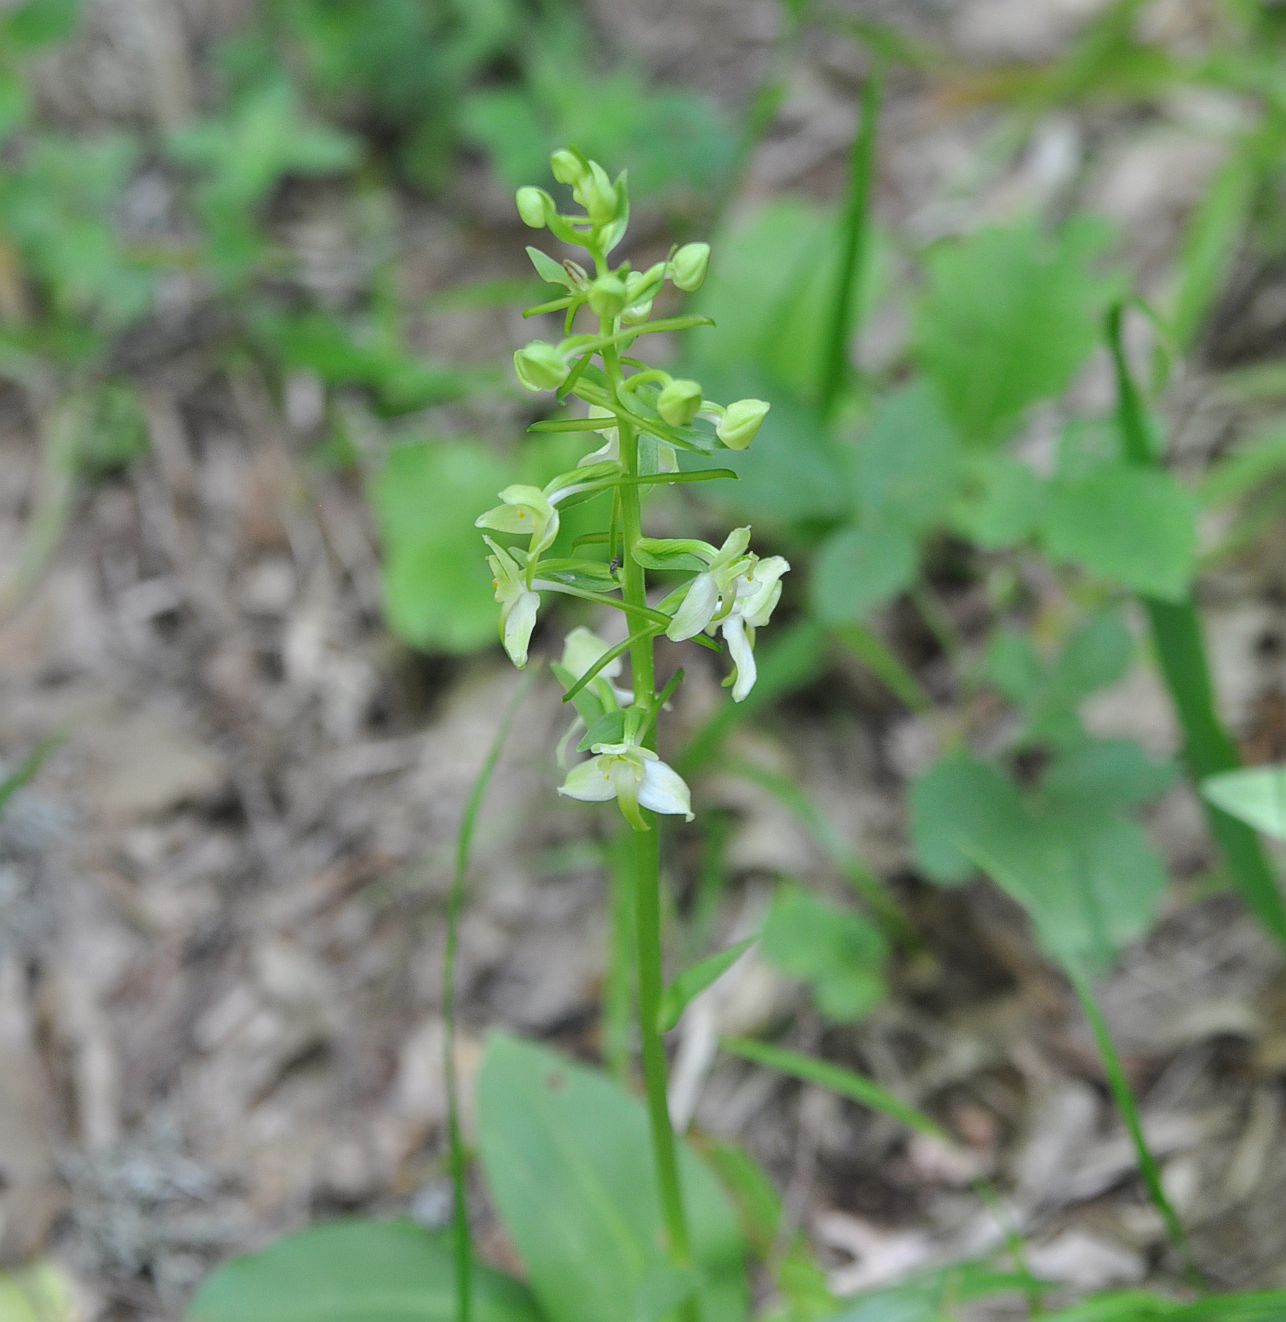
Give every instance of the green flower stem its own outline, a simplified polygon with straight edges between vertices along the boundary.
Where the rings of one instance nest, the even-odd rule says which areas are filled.
[[[638,978],[638,1002],[645,1091],[662,1216],[672,1259],[681,1272],[692,1267],[691,1243],[680,1183],[676,1140],[668,1108],[666,1055],[658,1022],[663,988],[661,928],[659,827],[654,816],[648,813],[650,830],[633,831],[635,870],[635,938]],[[628,482],[618,488],[623,540],[623,594],[626,604],[640,612],[647,611],[646,571],[633,554],[642,536],[640,486]],[[651,706],[657,701],[652,632],[640,631],[629,649],[635,702]],[[639,474],[638,437],[635,427],[618,418],[621,460],[629,477]],[[618,351],[610,344],[603,348],[603,362],[614,393],[620,389],[623,379]],[[682,1305],[682,1322],[700,1322],[700,1306],[694,1293]],[[653,722],[641,741],[655,752],[656,730]]]

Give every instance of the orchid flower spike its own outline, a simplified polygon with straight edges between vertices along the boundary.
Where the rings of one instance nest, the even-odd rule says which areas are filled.
[[[688,786],[679,775],[654,752],[629,739],[617,744],[596,743],[591,746],[592,757],[572,768],[558,792],[564,796],[586,802],[604,802],[615,798],[625,818],[636,831],[650,829],[640,810],[645,807],[656,813],[682,815],[688,822],[693,819]]]

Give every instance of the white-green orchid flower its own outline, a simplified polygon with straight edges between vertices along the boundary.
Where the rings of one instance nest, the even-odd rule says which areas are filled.
[[[526,569],[511,554],[488,537],[483,538],[493,553],[486,558],[492,572],[495,597],[501,607],[500,633],[504,648],[515,666],[521,670],[527,663],[530,638],[534,627],[540,602],[539,589],[546,586],[541,580],[528,581]]]
[[[573,768],[558,791],[561,795],[586,802],[604,802],[615,798],[628,822],[635,830],[647,830],[648,826],[639,809],[646,808],[661,814],[682,815],[688,821],[693,819],[689,788],[680,776],[655,753],[638,743],[628,741],[615,744],[596,743],[591,746],[592,757]]]
[[[791,566],[782,556],[772,556],[761,560],[755,557],[753,566],[735,580],[735,594],[728,610],[716,623],[708,626],[711,633],[717,627],[722,633],[734,663],[732,694],[734,701],[741,702],[750,693],[757,679],[757,668],[753,651],[755,630],[767,624],[780,598],[782,590],[781,577]]]
[[[620,469],[605,465],[602,471],[581,473],[577,470],[560,474],[549,482],[543,489],[527,484],[516,484],[506,487],[499,493],[502,503],[479,516],[474,526],[502,532],[529,535],[528,565],[533,570],[541,555],[553,545],[560,528],[559,505],[573,496],[591,489]]]
[[[691,638],[705,629],[714,621],[725,598],[730,603],[735,593],[733,583],[754,561],[747,553],[750,537],[750,527],[734,528],[719,550],[709,549],[705,555],[708,567],[694,577],[683,600],[676,611],[666,631],[667,637],[677,642]]]
[[[538,487],[525,484],[516,484],[505,487],[499,494],[502,504],[485,512],[475,520],[475,527],[508,533],[529,534],[531,539],[528,550],[529,557],[537,557],[552,545],[557,536],[560,521],[555,502]]]

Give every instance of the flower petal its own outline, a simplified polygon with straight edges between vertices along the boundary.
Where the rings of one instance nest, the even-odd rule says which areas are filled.
[[[476,518],[474,526],[508,533],[529,534],[533,531],[534,522],[530,509],[505,504],[492,508]]]
[[[665,762],[654,760],[646,763],[642,784],[638,793],[638,803],[657,813],[682,815],[690,822],[693,818],[689,788],[681,777]]]
[[[539,594],[533,591],[521,591],[502,612],[501,624],[503,644],[514,665],[521,670],[527,663],[530,638],[535,624],[540,600]]]
[[[616,790],[612,780],[610,762],[599,755],[575,765],[568,774],[563,785],[558,788],[558,794],[584,802],[605,802],[615,797]]]
[[[723,624],[722,632],[735,666],[735,679],[732,690],[733,701],[740,702],[750,693],[757,679],[757,667],[753,653],[752,638],[748,637],[742,617],[734,614],[728,617]]]
[[[635,831],[647,831],[649,827],[640,810],[640,793],[646,777],[646,768],[656,764],[655,760],[646,763],[639,755],[648,751],[631,745],[627,754],[611,757],[611,775],[618,804],[623,815]]]
[[[676,642],[688,639],[700,632],[711,622],[718,604],[719,592],[715,576],[707,571],[695,576],[685,598],[676,611],[666,631],[667,637]]]

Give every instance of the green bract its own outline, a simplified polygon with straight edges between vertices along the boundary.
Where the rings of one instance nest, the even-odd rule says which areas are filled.
[[[778,555],[762,559],[749,549],[750,528],[736,528],[718,549],[699,538],[646,538],[641,517],[644,494],[655,486],[734,474],[721,470],[678,471],[677,451],[745,450],[770,410],[767,402],[750,398],[723,405],[706,398],[700,383],[639,362],[637,343],[644,335],[708,324],[704,318],[675,316],[652,320],[653,305],[668,280],[678,291],[693,292],[705,281],[710,245],[696,241],[675,249],[668,260],[636,271],[627,260],[613,267],[607,258],[624,236],[629,214],[627,181],[569,147],[550,156],[555,180],[570,187],[575,208],[563,210],[550,194],[533,185],[518,189],[515,202],[523,221],[589,253],[584,266],[528,248],[535,271],[559,293],[527,313],[561,314],[561,341],[535,340],[514,353],[515,372],[524,388],[578,398],[586,411],[534,424],[537,429],[575,433],[578,417],[605,442],[543,488],[517,483],[500,490],[500,503],[477,518],[478,528],[527,539],[523,549],[505,548],[487,538],[504,645],[515,665],[524,666],[542,592],[561,592],[622,612],[628,634],[611,646],[585,628],[574,630],[555,669],[580,719],[559,746],[561,761],[577,728],[586,728],[579,748],[593,755],[569,771],[561,793],[587,802],[615,799],[635,830],[651,829],[647,812],[691,816],[687,786],[656,754],[656,727],[662,704],[652,648],[658,635],[728,648],[733,664],[729,681],[734,701],[743,701],[755,684],[754,639],[776,607],[788,563]],[[560,507],[593,499],[602,513],[601,532],[577,540],[570,555],[559,549]],[[690,575],[656,606],[648,598],[647,571],[661,569]],[[573,553],[584,541],[605,545],[610,566]],[[628,653],[630,687],[613,684]]]

